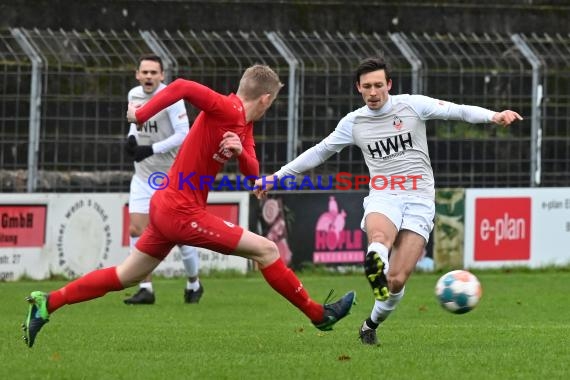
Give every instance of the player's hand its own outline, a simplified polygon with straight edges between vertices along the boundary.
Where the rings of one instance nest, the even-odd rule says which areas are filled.
[[[495,113],[492,120],[494,123],[499,125],[506,126],[510,125],[513,121],[519,120],[523,120],[523,119],[517,112],[509,110],[503,110],[505,111]]]
[[[138,145],[135,135],[129,135],[125,144],[125,149],[128,155],[136,162],[140,162],[147,158],[153,155],[154,153],[152,145]]]
[[[253,193],[258,199],[262,199],[267,197],[268,192],[275,187],[275,183],[277,180],[275,175],[269,176],[259,178],[255,181]]]
[[[223,138],[219,145],[222,149],[227,149],[233,152],[236,157],[242,154],[243,148],[241,141],[239,137],[236,133],[228,131],[224,133]]]
[[[138,105],[131,102],[129,102],[127,110],[126,119],[127,117],[128,122],[132,123],[136,123],[137,125],[137,129],[140,129],[140,127],[138,123],[137,123],[136,114],[136,110],[142,106],[139,103]]]

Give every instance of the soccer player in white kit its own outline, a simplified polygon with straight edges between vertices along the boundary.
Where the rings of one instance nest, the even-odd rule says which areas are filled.
[[[394,310],[404,295],[405,285],[424,249],[432,229],[435,212],[435,197],[434,178],[429,156],[426,133],[426,120],[435,119],[465,121],[471,123],[493,123],[505,126],[523,118],[517,113],[510,110],[497,112],[474,106],[456,104],[420,95],[389,95],[392,84],[389,67],[382,57],[372,57],[362,61],[356,71],[356,87],[366,105],[349,113],[341,119],[334,131],[321,142],[304,152],[273,175],[279,178],[290,175],[298,175],[321,164],[334,154],[351,145],[357,145],[361,150],[368,168],[370,179],[370,193],[363,201],[364,212],[361,227],[367,233],[368,245],[364,266],[366,276],[373,290],[375,301],[370,315],[358,329],[362,344],[378,345],[376,329]],[[255,195],[262,198],[274,185],[275,179],[267,177],[256,181]]]
[[[129,203],[130,223],[129,227],[130,239],[130,248],[134,246],[149,222],[149,210],[150,200],[155,191],[160,191],[161,180],[166,180],[166,176],[182,143],[189,131],[189,122],[184,102],[180,100],[157,114],[145,123],[138,132],[136,124],[131,124],[126,146],[126,150],[134,159],[135,172],[131,180]],[[165,87],[162,61],[160,57],[153,55],[140,57],[136,77],[140,84],[129,91],[128,96],[129,103],[140,105],[144,104]],[[204,289],[198,278],[199,266],[199,259],[197,249],[190,246],[180,245],[182,259],[188,278],[184,294],[184,302],[189,303],[198,303],[203,293]],[[131,297],[124,300],[124,304],[154,304],[155,298],[151,274],[140,283],[138,292]]]

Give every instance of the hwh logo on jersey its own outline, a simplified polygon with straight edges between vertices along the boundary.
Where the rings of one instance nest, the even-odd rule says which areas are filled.
[[[369,145],[367,146],[372,158],[376,158],[375,155],[377,154],[379,158],[392,155],[401,151],[405,151],[408,147],[413,148],[412,138],[410,132],[395,136],[382,140],[376,141],[373,146]]]
[[[148,121],[144,123],[140,131],[140,132],[153,133],[151,132],[158,133],[157,121]]]

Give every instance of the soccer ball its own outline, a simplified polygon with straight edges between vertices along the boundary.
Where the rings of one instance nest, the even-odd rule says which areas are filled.
[[[475,275],[465,270],[455,270],[442,275],[437,282],[435,289],[436,296],[441,306],[448,311],[457,314],[463,314],[472,310],[478,303],[482,295],[482,288],[479,281]]]

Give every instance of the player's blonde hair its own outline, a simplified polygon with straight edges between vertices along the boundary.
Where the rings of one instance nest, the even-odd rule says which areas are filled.
[[[283,85],[280,80],[277,74],[267,65],[256,64],[246,69],[241,78],[237,94],[247,100],[254,100],[265,94],[269,94],[273,97],[275,97]]]

